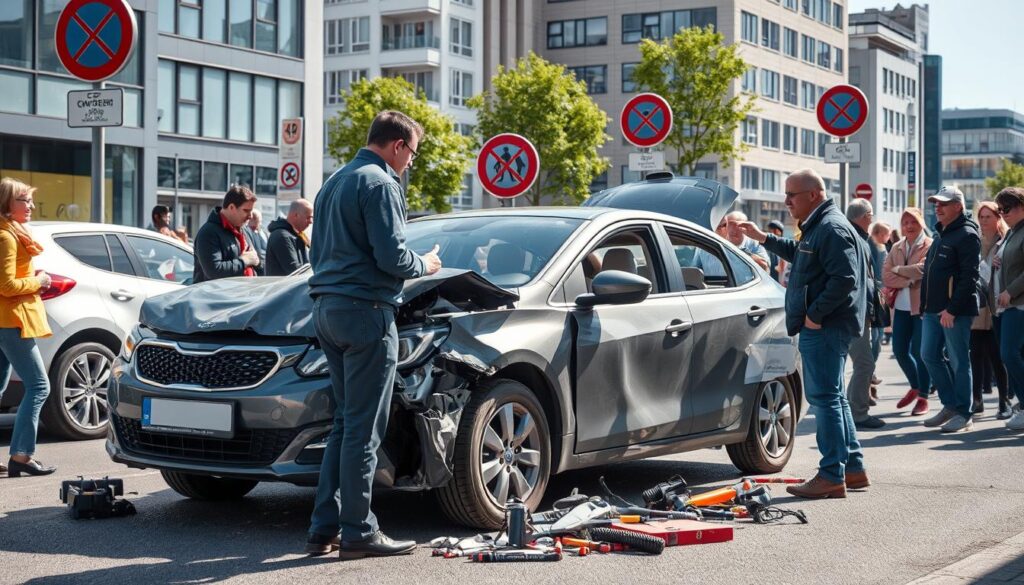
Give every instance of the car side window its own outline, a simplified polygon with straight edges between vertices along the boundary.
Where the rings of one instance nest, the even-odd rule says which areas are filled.
[[[153,279],[184,283],[193,277],[193,258],[191,254],[171,244],[151,238],[129,235],[126,237],[130,245],[136,252],[144,267],[144,276]]]
[[[131,276],[137,276],[128,255],[120,241],[116,235],[108,234],[105,237],[110,253],[114,272]]]
[[[741,286],[753,281],[756,277],[754,270],[751,266],[732,250],[726,249],[729,263],[732,270],[736,286]]]
[[[671,245],[687,291],[729,287],[730,283],[728,272],[721,250],[688,236],[681,232],[667,229]]]
[[[659,294],[667,290],[662,271],[659,266],[657,256],[652,253],[654,239],[648,228],[634,228],[618,232],[604,239],[585,256],[578,269],[582,269],[587,292],[593,292],[592,283],[594,277],[601,272],[609,270],[616,270],[628,272],[644,277],[652,283],[651,294]]]
[[[55,242],[80,261],[88,265],[102,270],[111,271],[111,261],[103,235],[77,235],[56,237]]]

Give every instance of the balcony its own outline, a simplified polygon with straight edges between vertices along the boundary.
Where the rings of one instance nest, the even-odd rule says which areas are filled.
[[[437,15],[441,14],[441,5],[443,0],[381,0],[379,4],[379,8],[381,16],[400,15],[428,14]]]
[[[388,67],[427,66],[440,67],[440,37],[424,36],[407,36],[390,39],[384,39],[382,43],[382,52],[379,58],[380,67]]]

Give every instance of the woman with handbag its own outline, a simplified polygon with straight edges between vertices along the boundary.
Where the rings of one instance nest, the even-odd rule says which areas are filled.
[[[1011,416],[1008,395],[1007,372],[999,354],[999,346],[993,331],[993,315],[996,309],[994,299],[989,295],[985,295],[978,315],[972,323],[970,343],[970,356],[972,368],[973,392],[972,414],[984,412],[984,405],[982,395],[984,388],[990,388],[993,377],[998,388],[999,398],[997,418],[1006,419]],[[999,244],[1009,229],[1005,221],[1000,217],[996,203],[990,200],[979,204],[976,216],[981,229],[981,263],[979,268],[981,283],[985,290],[989,290],[992,273],[992,263]]]
[[[925,258],[932,242],[927,230],[922,213],[918,208],[911,207],[904,210],[900,226],[904,235],[891,249],[885,261],[883,271],[883,300],[893,309],[892,326],[892,344],[893,352],[911,388],[897,404],[897,408],[903,408],[913,403],[912,416],[925,415],[929,410],[928,398],[931,386],[930,378],[920,353],[922,323],[920,301],[920,293]]]
[[[25,394],[18,408],[10,445],[10,459],[7,466],[0,465],[0,472],[6,471],[9,477],[52,474],[56,469],[33,459],[40,411],[49,393],[49,384],[36,339],[52,335],[39,292],[49,288],[52,279],[44,272],[34,272],[32,258],[42,252],[42,247],[34,241],[25,224],[31,220],[34,188],[14,179],[4,178],[0,182],[0,395],[8,384],[12,370],[16,370],[24,384]]]

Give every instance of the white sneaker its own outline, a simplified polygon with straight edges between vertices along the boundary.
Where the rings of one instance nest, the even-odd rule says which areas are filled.
[[[1016,431],[1020,431],[1024,430],[1024,411],[1018,410],[1007,420],[1005,424],[1008,429]]]
[[[953,433],[973,430],[973,424],[972,420],[961,415],[958,414],[942,425],[941,430],[942,433]]]

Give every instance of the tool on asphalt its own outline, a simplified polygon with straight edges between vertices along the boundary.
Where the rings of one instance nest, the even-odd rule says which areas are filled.
[[[637,533],[649,537],[654,537],[662,540],[665,546],[677,546],[725,542],[733,540],[733,527],[729,525],[720,523],[712,524],[690,520],[669,520],[663,522],[636,524],[613,524],[613,529]],[[607,540],[603,537],[599,537],[591,531],[594,539]]]
[[[588,530],[591,540],[624,545],[632,551],[644,552],[657,555],[662,553],[665,547],[665,540],[642,532],[611,528],[600,527]],[[644,525],[629,525],[635,527]]]
[[[531,521],[536,524],[548,524],[556,521],[577,506],[586,502],[590,499],[588,496],[578,493],[578,489],[574,488],[569,496],[555,501],[551,510],[532,514]]]
[[[678,496],[688,497],[690,493],[686,482],[681,476],[677,475],[664,482],[660,483],[655,486],[644,491],[642,497],[646,508],[656,508],[671,509],[673,506],[672,499]]]
[[[753,480],[746,478],[731,486],[717,489],[695,495],[686,500],[685,505],[691,507],[701,508],[724,504],[735,501],[742,503],[744,498],[755,499],[767,497],[771,501],[767,486],[755,484]]]
[[[573,546],[582,548],[584,547],[589,548],[591,552],[608,553],[612,552],[612,547],[609,543],[569,537],[565,537],[561,539],[564,546]]]
[[[506,503],[506,508],[505,523],[508,546],[515,548],[522,548],[526,546],[527,542],[527,528],[529,511],[525,504],[517,498],[510,498]]]
[[[764,524],[781,522],[786,517],[793,517],[803,524],[808,524],[806,514],[801,510],[790,511],[774,506],[763,505],[754,502],[746,505],[749,514],[753,519],[755,524]]]
[[[772,477],[760,477],[756,478],[745,478],[757,484],[797,484],[804,483],[806,480],[802,478]]]
[[[136,508],[131,502],[119,497],[124,495],[123,480],[106,477],[101,480],[85,479],[80,475],[78,480],[67,480],[62,482],[59,494],[60,500],[70,508],[71,517],[75,519],[120,517],[136,514]]]
[[[488,552],[483,552],[472,554],[469,558],[474,562],[543,562],[560,561],[562,558],[562,553],[555,551],[535,551],[527,549],[521,550],[499,550]]]

